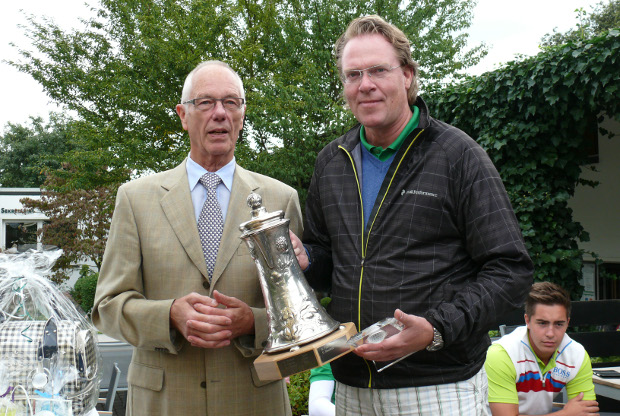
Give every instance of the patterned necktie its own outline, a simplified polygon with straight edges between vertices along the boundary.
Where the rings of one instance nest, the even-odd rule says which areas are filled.
[[[221,178],[217,175],[213,173],[205,173],[199,180],[202,185],[207,189],[207,197],[200,214],[198,221],[198,229],[201,240],[201,243],[207,267],[209,281],[211,281],[221,238],[223,229],[223,218],[221,209],[216,194],[216,187],[221,182]]]

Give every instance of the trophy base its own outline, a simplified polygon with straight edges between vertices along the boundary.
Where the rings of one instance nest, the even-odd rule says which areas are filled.
[[[271,354],[265,353],[261,354],[254,362],[255,369],[258,376],[262,381],[277,380],[307,370],[321,366],[340,357],[353,350],[353,348],[347,345],[347,340],[357,333],[355,326],[351,321],[340,325],[339,329],[328,335],[313,342],[302,346],[297,350]]]

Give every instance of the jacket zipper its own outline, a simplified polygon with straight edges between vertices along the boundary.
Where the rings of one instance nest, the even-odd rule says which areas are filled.
[[[362,255],[360,276],[358,290],[358,331],[361,331],[361,298],[365,259],[367,251],[367,246],[370,235],[376,219],[379,213],[396,175],[405,157],[413,145],[424,130],[423,128],[411,142],[401,157],[395,170],[390,180],[390,182],[383,196],[379,207],[373,219],[367,234],[366,240],[365,237],[364,211],[361,187],[354,160],[350,152],[341,145],[338,147],[343,150],[348,157],[351,163],[356,181],[360,201],[361,213],[361,221],[362,225],[361,234]],[[364,359],[368,369],[369,375],[369,379],[368,388],[372,388],[372,372],[368,361]]]

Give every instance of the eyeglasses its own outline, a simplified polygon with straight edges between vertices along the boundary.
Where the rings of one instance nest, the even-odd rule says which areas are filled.
[[[394,67],[390,67],[386,64],[379,64],[363,69],[359,69],[347,70],[343,72],[342,81],[346,84],[355,84],[361,82],[363,77],[363,73],[366,72],[370,78],[377,79],[382,79],[386,77],[393,69],[399,68],[403,66],[402,64]]]
[[[219,98],[206,97],[202,97],[185,101],[180,104],[186,104],[190,103],[194,105],[198,110],[204,111],[208,111],[214,108],[217,102],[221,102],[225,110],[232,111],[239,111],[245,102],[244,98],[234,97]]]

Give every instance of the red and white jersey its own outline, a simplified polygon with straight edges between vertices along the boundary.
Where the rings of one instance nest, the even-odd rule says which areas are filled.
[[[496,342],[504,348],[513,362],[516,372],[516,385],[519,401],[519,414],[535,415],[549,413],[552,408],[553,397],[564,388],[569,381],[573,380],[581,368],[585,355],[585,350],[581,344],[572,340],[566,333],[551,360],[556,363],[547,373],[541,374],[536,355],[530,345],[528,337],[527,327],[523,326],[516,329]]]

